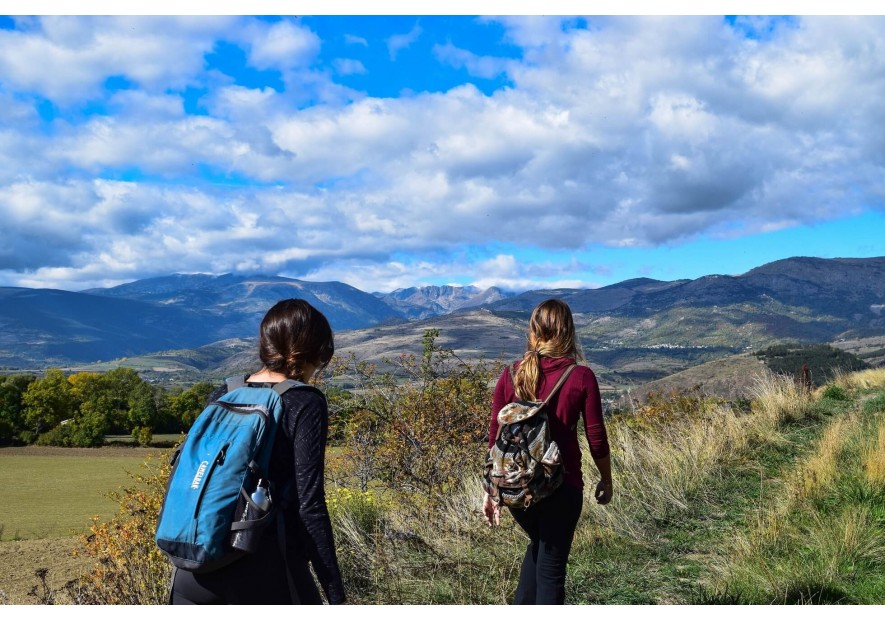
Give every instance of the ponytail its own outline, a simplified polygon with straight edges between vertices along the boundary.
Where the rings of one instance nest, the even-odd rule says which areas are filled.
[[[533,312],[530,320],[527,349],[514,376],[514,387],[517,398],[524,400],[536,400],[541,377],[540,357],[569,357],[577,361],[584,360],[576,335],[571,310],[565,302],[557,299],[549,299],[538,305]]]

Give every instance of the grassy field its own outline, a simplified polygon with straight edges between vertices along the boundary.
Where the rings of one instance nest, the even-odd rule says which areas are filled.
[[[126,472],[136,470],[148,454],[157,449],[129,448],[74,449],[63,448],[28,447],[26,448],[0,448],[0,486],[3,490],[5,511],[0,518],[0,541],[43,539],[67,537],[86,530],[93,514],[107,519],[115,513],[117,504],[106,496],[130,481]]]
[[[6,510],[0,519],[0,603],[27,604],[38,601],[27,593],[39,583],[33,572],[40,568],[50,568],[47,581],[50,588],[56,589],[90,567],[92,560],[74,552],[80,547],[75,535],[88,530],[93,515],[105,520],[117,513],[118,504],[107,495],[132,482],[126,471],[136,471],[149,453],[157,453],[157,449],[118,447],[107,447],[99,449],[79,449],[38,447],[0,448],[0,487],[4,492]]]

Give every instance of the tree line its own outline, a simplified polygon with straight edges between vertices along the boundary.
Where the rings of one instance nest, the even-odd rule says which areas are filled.
[[[788,375],[816,387],[821,386],[832,380],[836,372],[852,372],[867,369],[869,365],[853,354],[827,344],[782,343],[770,346],[753,354],[762,361],[775,373]]]
[[[187,389],[177,388],[170,390],[146,382],[132,368],[118,368],[105,373],[83,372],[66,375],[61,369],[49,369],[41,376],[19,374],[0,377],[0,444],[31,444],[76,447],[93,447],[103,445],[106,435],[131,435],[138,445],[148,445],[156,433],[173,433],[186,432],[202,409],[214,386],[206,382],[200,382]]]

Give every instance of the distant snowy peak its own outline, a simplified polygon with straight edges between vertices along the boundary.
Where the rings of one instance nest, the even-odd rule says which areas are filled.
[[[447,314],[462,309],[494,302],[511,296],[495,286],[484,290],[474,286],[433,286],[413,287],[398,289],[388,293],[374,293],[377,297],[408,318],[425,318]]]

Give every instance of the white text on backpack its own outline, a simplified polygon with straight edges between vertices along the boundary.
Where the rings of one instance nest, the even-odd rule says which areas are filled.
[[[198,489],[201,481],[205,473],[208,466],[208,461],[202,461],[191,484],[191,489]]]

